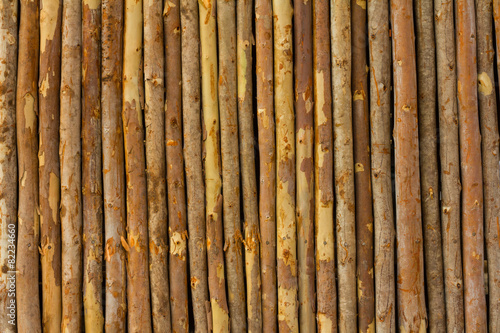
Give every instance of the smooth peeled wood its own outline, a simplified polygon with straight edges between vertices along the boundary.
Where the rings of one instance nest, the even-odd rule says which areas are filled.
[[[61,228],[59,212],[60,204],[60,180],[59,147],[61,60],[61,38],[62,0],[40,0],[40,58],[39,81],[39,177],[40,243],[40,247],[42,278],[42,327],[44,332],[60,332],[61,326],[62,305],[61,284]]]
[[[127,310],[126,291],[126,253],[121,241],[126,238],[126,208],[124,150],[124,141],[121,115],[122,105],[122,71],[123,51],[122,47],[123,19],[123,0],[102,0],[102,58],[101,62],[102,74],[102,92],[101,97],[102,113],[103,185],[105,242],[104,247],[104,256],[106,268],[105,275],[105,332],[124,332],[126,325]]]
[[[135,333],[152,332],[150,296],[148,249],[148,209],[146,196],[147,192],[146,175],[145,169],[144,128],[141,96],[142,76],[142,36],[143,28],[142,1],[125,0],[124,27],[124,48],[122,80],[123,97],[122,114],[124,137],[125,157],[125,166],[127,185],[127,240],[121,240],[127,252],[127,290],[128,312],[128,331]]]
[[[352,119],[351,81],[351,9],[349,0],[332,0],[331,5],[331,43],[333,106],[334,157],[334,166],[336,209],[337,263],[339,288],[338,293],[339,329],[340,333],[349,332],[357,332],[357,287],[356,278],[355,193],[353,144]]]
[[[298,240],[298,287],[299,309],[299,327],[301,331],[316,331],[315,310],[316,306],[315,297],[315,284],[314,237],[315,233],[314,222],[314,163],[313,159],[314,143],[313,81],[312,46],[312,1],[299,1],[294,4],[294,44],[295,102],[296,122],[295,126],[296,154],[296,184],[297,188],[296,201],[296,217]]]
[[[440,217],[438,153],[436,97],[436,67],[433,0],[418,0],[414,2],[415,8],[416,44],[417,62],[419,142],[420,168],[422,201],[421,205],[423,225],[426,287],[428,299],[428,327],[430,332],[446,332],[446,316],[444,292],[442,243]]]
[[[102,249],[103,241],[102,180],[101,174],[102,166],[100,88],[100,72],[101,0],[86,0],[82,2],[83,32],[83,43],[82,72],[82,180],[83,206],[83,294],[85,331],[102,332],[104,321],[102,293],[103,293],[103,283],[102,265],[103,253]]]
[[[439,127],[441,195],[441,222],[442,236],[446,315],[447,332],[464,332],[464,314],[462,269],[461,236],[460,202],[461,194],[457,105],[455,39],[454,17],[453,3],[445,0],[434,0],[434,6],[436,49],[437,93],[438,97]]]
[[[277,248],[278,308],[278,323],[280,332],[298,332],[299,328],[298,311],[297,250],[296,220],[295,215],[295,161],[295,141],[294,110],[293,53],[292,24],[293,10],[291,0],[273,0],[274,30],[274,87],[276,132],[276,175],[277,179],[276,202]]]
[[[358,293],[357,297],[358,307],[358,326],[360,332],[375,333],[375,302],[373,269],[374,265],[373,244],[373,216],[370,156],[370,131],[369,116],[367,50],[366,44],[367,36],[367,22],[366,2],[351,0],[352,12],[352,95],[355,177],[356,215],[356,253]]]
[[[394,99],[395,173],[396,199],[397,249],[398,324],[401,332],[425,332],[427,321],[425,302],[423,241],[420,200],[419,145],[417,114],[417,77],[415,47],[414,42],[415,38],[413,23],[413,6],[410,0],[399,2],[391,1],[391,19],[393,35],[392,43],[393,49]]]
[[[61,206],[60,210],[62,257],[62,315],[61,330],[64,333],[79,332],[83,331],[83,310],[81,304],[83,303],[82,284],[83,269],[82,244],[83,219],[82,212],[81,153],[81,87],[82,79],[81,75],[82,17],[82,2],[78,0],[63,1],[61,67],[60,109],[60,138],[59,149],[61,184]]]
[[[209,332],[209,303],[207,265],[207,249],[205,219],[204,197],[205,190],[203,181],[202,162],[202,137],[200,101],[200,65],[198,9],[198,4],[196,0],[180,0],[181,26],[182,102],[183,147],[185,164],[184,166],[186,185],[188,232],[188,243],[191,301],[194,323],[194,332],[199,333]]]
[[[0,41],[3,45],[0,49],[0,72],[2,76],[0,80],[0,127],[4,130],[0,134],[0,205],[1,209],[0,214],[0,267],[4,268],[0,274],[0,312],[4,314],[0,319],[0,331],[9,333],[16,332],[16,325],[9,323],[11,310],[15,311],[11,304],[15,300],[15,296],[12,292],[15,263],[15,252],[17,221],[17,179],[16,118],[16,93],[18,34],[18,1],[0,1]]]
[[[187,244],[188,240],[186,220],[186,200],[185,193],[182,127],[182,114],[181,37],[180,4],[179,0],[174,0],[167,4],[164,12],[165,56],[166,84],[165,119],[166,164],[169,224],[168,232],[169,236],[169,267],[171,323],[173,332],[189,332],[188,298],[187,271]],[[188,127],[193,126],[189,123]]]
[[[223,248],[222,213],[223,204],[221,168],[219,120],[218,87],[217,43],[215,10],[216,6],[215,0],[199,1],[200,36],[201,46],[201,76],[202,94],[203,126],[203,155],[205,178],[205,195],[208,273],[212,322],[212,331],[217,332],[228,332],[230,324],[226,294]]]
[[[166,170],[165,129],[164,96],[165,92],[164,79],[164,71],[165,61],[164,57],[163,10],[163,5],[161,1],[143,1],[144,53],[145,119],[145,144],[147,179],[147,214],[149,241],[149,265],[151,300],[151,307],[153,330],[158,331],[171,332],[168,259],[169,255],[168,245],[169,239],[167,229],[167,216]],[[164,5],[168,8],[169,2]]]
[[[237,21],[237,84],[238,106],[238,118],[242,197],[244,230],[246,293],[248,332],[262,332],[261,282],[260,257],[261,237],[259,227],[259,217],[257,193],[256,166],[254,148],[253,93],[253,60],[252,55],[254,40],[252,32],[253,16],[253,1],[249,0],[237,1],[236,17]]]
[[[314,212],[316,240],[316,283],[317,305],[317,332],[337,332],[337,295],[335,273],[334,207],[333,166],[332,94],[331,85],[330,38],[330,17],[328,0],[313,0],[313,70],[315,143],[314,147],[315,165],[315,208]]]
[[[482,151],[482,163],[484,199],[484,219],[487,263],[488,272],[488,298],[489,302],[488,313],[488,325],[490,333],[500,331],[500,245],[499,241],[500,215],[500,177],[499,168],[500,164],[499,137],[494,68],[495,52],[493,44],[493,12],[491,0],[476,0],[477,57],[478,89]]]
[[[246,320],[246,307],[245,292],[244,269],[242,253],[243,248],[242,244],[243,238],[241,232],[240,209],[240,179],[237,102],[236,29],[236,1],[217,0],[218,43],[219,61],[218,91],[219,98],[221,157],[222,166],[223,200],[224,246],[228,295],[228,302],[230,314],[230,331],[235,332],[243,332],[247,331]]]
[[[273,98],[273,31],[272,4],[271,0],[256,0],[255,4],[256,72],[256,99],[258,130],[259,156],[259,219],[261,246],[260,250],[262,291],[262,331],[273,333],[277,331],[276,254],[276,164],[275,137],[275,120]]]
[[[23,333],[42,333],[39,293],[39,252],[38,248],[39,240],[39,210],[38,139],[38,93],[37,89],[39,62],[39,27],[37,23],[39,18],[39,1],[23,0],[20,3],[20,14],[16,105],[16,127],[18,166],[18,209],[17,214],[18,222],[16,254],[16,289],[17,331]]]
[[[455,19],[457,50],[457,89],[459,120],[459,132],[461,175],[463,192],[462,197],[462,242],[464,283],[465,327],[465,332],[487,332],[487,324],[486,301],[484,285],[484,251],[483,228],[483,185],[481,157],[481,138],[478,109],[478,77],[476,65],[476,38],[475,11],[474,0],[456,0],[455,4],[456,21]]]

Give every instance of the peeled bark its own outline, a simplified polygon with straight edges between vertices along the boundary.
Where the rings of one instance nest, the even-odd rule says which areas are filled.
[[[123,0],[103,0],[102,5],[102,91],[101,102],[102,106],[103,154],[103,175],[105,242],[104,257],[106,261],[106,274],[105,295],[106,299],[105,316],[105,332],[121,332],[125,330],[127,309],[126,294],[126,253],[120,240],[126,238],[126,207],[125,184],[124,147],[121,113],[122,105],[122,66],[123,54],[122,43],[123,21]]]
[[[226,295],[223,250],[222,215],[222,207],[223,203],[220,154],[219,113],[217,82],[218,78],[217,53],[217,37],[216,33],[215,8],[216,3],[210,1],[204,2],[199,1],[200,34],[201,46],[201,72],[202,94],[204,157],[203,155],[205,178],[205,197],[208,265],[210,300],[211,304],[212,330],[216,332],[229,332],[229,316]]]
[[[356,213],[356,250],[358,301],[358,320],[359,332],[375,332],[375,303],[373,265],[373,217],[370,157],[370,133],[369,116],[367,55],[366,48],[367,20],[366,3],[352,0],[352,83],[353,117],[354,146]]]
[[[330,40],[329,0],[313,0],[313,66],[314,104],[315,142],[315,208],[314,213],[316,233],[316,281],[317,303],[317,320],[318,332],[337,332],[337,297],[335,273],[334,205],[333,170],[332,91],[331,86]]]
[[[463,263],[465,294],[465,331],[470,332],[487,332],[486,307],[486,300],[484,287],[483,250],[484,246],[483,235],[483,195],[481,157],[481,139],[477,99],[477,89],[476,44],[475,8],[473,0],[457,0],[455,10],[456,16],[457,64],[457,81],[459,121],[460,156],[463,189],[462,200],[462,217]]]
[[[259,188],[259,220],[261,244],[261,250],[260,254],[261,264],[262,298],[262,331],[274,333],[277,329],[276,257],[276,162],[275,139],[275,122],[273,98],[273,75],[272,4],[271,0],[255,0],[256,63],[256,86],[259,156],[259,173],[260,177]]]
[[[123,81],[122,79],[123,97],[122,116],[124,133],[125,165],[127,184],[127,240],[121,240],[127,252],[127,283],[128,319],[128,332],[152,332],[151,318],[148,249],[148,204],[146,199],[147,189],[145,166],[144,131],[141,94],[142,78],[142,25],[143,21],[142,10],[142,1],[125,0],[124,26]]]
[[[443,277],[443,265],[441,227],[440,223],[438,153],[436,106],[436,65],[434,26],[433,21],[434,17],[433,0],[419,0],[415,2],[416,40],[417,63],[419,144],[421,187],[423,198],[421,207],[423,223],[426,288],[428,297],[429,327],[429,332],[446,332],[446,320]]]
[[[184,166],[182,146],[182,113],[181,38],[180,5],[179,0],[174,0],[167,4],[164,14],[165,42],[165,63],[166,77],[165,128],[167,172],[169,227],[170,250],[169,255],[170,303],[172,332],[189,332],[187,276],[187,241],[186,210],[184,174]],[[189,123],[188,127],[193,125]]]
[[[413,6],[411,1],[406,0],[402,2],[391,1],[391,16],[393,36],[394,105],[395,168],[396,202],[397,248],[398,319],[400,330],[404,332],[425,332],[427,319],[425,303],[423,240],[421,215],[420,192],[419,155],[417,101],[417,79],[413,21]]]
[[[335,156],[334,165],[336,208],[337,246],[337,260],[339,291],[338,295],[339,303],[339,332],[357,332],[356,261],[355,216],[355,196],[352,119],[351,88],[351,11],[349,0],[332,0],[331,5],[331,41],[333,104],[334,151]]]
[[[238,115],[240,159],[242,186],[242,198],[245,238],[244,243],[245,251],[246,296],[248,328],[248,332],[262,332],[261,284],[259,252],[261,238],[259,228],[256,175],[256,168],[254,150],[253,91],[253,67],[252,50],[254,42],[252,32],[253,0],[237,1],[237,59]]]
[[[16,294],[17,316],[17,331],[22,333],[26,332],[41,333],[41,315],[39,297],[39,253],[38,249],[39,237],[39,218],[38,209],[39,205],[38,150],[38,94],[37,87],[39,63],[39,28],[38,24],[39,14],[39,1],[24,0],[20,1],[20,13],[18,63],[16,101],[16,122],[18,165],[18,218],[16,266]]]
[[[455,37],[453,7],[453,2],[439,0],[435,0],[434,6],[436,46],[437,82],[439,121],[440,161],[441,171],[441,223],[443,242],[443,258],[445,289],[446,319],[448,332],[464,332],[464,313],[461,243],[460,196],[461,198],[460,170],[458,132],[458,120],[456,96],[456,68]]]
[[[61,28],[62,0],[41,0],[40,23],[40,60],[39,83],[39,168],[40,240],[40,251],[41,257],[43,309],[42,316],[43,332],[57,332],[61,330],[62,301],[61,288],[61,229],[59,212],[60,202],[59,134],[60,106],[61,50]]]
[[[196,333],[209,332],[208,324],[210,315],[209,306],[207,267],[207,250],[205,220],[204,197],[205,190],[203,181],[202,164],[202,134],[200,114],[200,67],[198,9],[198,4],[196,0],[180,0],[181,21],[182,87],[182,117],[184,132],[184,152],[187,200],[188,240],[189,265],[191,293],[191,306],[193,311],[194,329]]]
[[[83,313],[81,305],[83,301],[82,288],[83,265],[82,254],[82,234],[83,228],[82,205],[81,160],[81,61],[82,27],[81,23],[82,13],[82,2],[77,0],[63,2],[62,53],[61,70],[60,106],[63,111],[60,115],[60,138],[59,149],[61,184],[61,207],[60,214],[61,218],[62,268],[62,316],[61,329],[63,333],[79,332],[83,331]]]
[[[499,169],[500,165],[499,136],[496,100],[494,66],[495,51],[493,45],[493,17],[491,0],[476,0],[477,42],[477,58],[478,90],[482,152],[482,165],[484,194],[484,218],[486,237],[485,235],[488,273],[489,325],[489,332],[495,332],[500,331],[500,245],[499,241],[500,203],[500,176]]]
[[[236,43],[236,1],[217,0],[217,9],[219,65],[218,89],[219,98],[221,153],[223,188],[224,247],[227,279],[229,309],[231,314],[230,319],[230,327],[232,332],[246,332],[245,288],[242,252],[242,240],[240,214],[240,178],[238,135],[237,92]]]
[[[83,204],[83,240],[84,250],[83,257],[84,263],[83,282],[85,326],[85,331],[102,332],[104,323],[102,297],[102,265],[103,253],[102,249],[103,227],[101,161],[102,157],[101,134],[100,83],[100,59],[101,1],[86,0],[82,2],[83,15],[83,41],[82,78],[82,92],[83,96],[82,113],[82,182]]]
[[[316,303],[314,298],[315,293],[314,228],[314,164],[313,157],[314,135],[313,95],[312,50],[312,3],[308,1],[294,3],[294,46],[295,64],[294,68],[295,76],[295,102],[296,122],[295,127],[296,139],[296,166],[297,174],[296,179],[297,193],[296,218],[298,238],[298,269],[299,327],[301,331],[316,331],[315,312]]]
[[[165,144],[164,83],[164,46],[162,6],[162,1],[144,1],[143,5],[144,25],[144,75],[145,97],[145,132],[147,183],[147,211],[149,242],[149,264],[152,322],[154,331],[170,332],[171,328],[169,287],[168,256],[167,209]],[[166,8],[170,5],[167,1]]]
[[[277,179],[276,202],[277,234],[277,266],[278,288],[278,323],[280,332],[299,332],[298,311],[297,252],[295,209],[295,145],[293,73],[293,52],[292,25],[293,9],[290,0],[273,0],[274,29],[274,78],[276,137],[276,171]]]

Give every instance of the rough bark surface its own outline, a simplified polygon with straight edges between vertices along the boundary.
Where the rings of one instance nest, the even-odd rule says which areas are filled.
[[[122,70],[123,50],[122,46],[123,20],[123,0],[102,0],[102,58],[101,62],[102,70],[102,88],[101,103],[102,107],[103,155],[104,224],[105,232],[104,258],[106,262],[105,291],[106,304],[105,311],[105,332],[124,332],[126,325],[127,304],[126,297],[126,253],[120,240],[126,238],[126,206],[124,152],[124,141],[121,115],[122,105]]]
[[[476,0],[477,55],[478,91],[482,152],[482,163],[484,198],[484,217],[487,265],[488,271],[488,297],[489,301],[488,314],[489,320],[488,324],[490,333],[500,331],[500,245],[499,241],[500,215],[500,176],[499,169],[500,165],[499,136],[496,99],[494,66],[495,52],[493,44],[493,12],[491,0]]]
[[[347,0],[333,0],[331,4],[331,43],[333,104],[334,152],[334,168],[336,207],[337,255],[338,282],[340,287],[338,294],[339,332],[357,332],[356,261],[355,216],[355,194],[352,119],[351,80],[351,2]]]
[[[295,149],[294,102],[292,22],[293,10],[291,0],[273,0],[274,29],[274,85],[276,133],[276,172],[277,180],[276,203],[277,239],[278,323],[280,332],[299,332],[298,313],[297,250],[295,208]]]
[[[436,107],[436,67],[433,0],[416,0],[414,6],[416,33],[418,109],[421,192],[423,196],[421,207],[422,211],[423,229],[425,246],[424,251],[426,286],[428,301],[428,327],[430,332],[446,332],[446,315],[444,294],[442,240],[440,218],[438,154]]]
[[[331,73],[330,46],[330,23],[329,0],[313,0],[313,67],[315,142],[314,150],[315,156],[315,208],[314,212],[316,239],[316,281],[317,303],[317,332],[337,332],[337,296],[335,272],[334,206],[333,167],[333,139]]]
[[[182,146],[182,107],[181,44],[180,0],[174,0],[170,3],[167,3],[164,13],[165,43],[165,55],[166,85],[165,122],[166,161],[169,225],[168,231],[170,244],[169,253],[170,303],[172,332],[189,332],[187,273],[187,247],[186,204],[184,174],[184,166]]]
[[[470,0],[457,0],[455,9],[456,17],[457,65],[457,89],[459,120],[459,129],[461,176],[463,186],[462,201],[462,225],[464,286],[465,322],[465,332],[487,332],[486,301],[484,285],[484,255],[483,224],[483,192],[481,158],[481,139],[478,109],[477,86],[478,77],[476,65],[476,31],[474,2]]]
[[[210,319],[207,268],[207,255],[204,198],[205,189],[203,181],[202,164],[202,138],[200,100],[200,64],[198,10],[198,4],[196,0],[180,0],[181,22],[182,86],[182,117],[184,132],[184,150],[187,203],[188,239],[189,265],[191,293],[191,305],[193,310],[194,328],[195,333],[209,332],[208,323]]]
[[[276,164],[275,137],[275,120],[273,98],[273,33],[272,4],[271,0],[255,0],[256,63],[256,86],[259,156],[259,220],[261,243],[261,250],[260,254],[261,264],[262,298],[262,331],[273,333],[277,331],[276,255]]]
[[[423,241],[420,199],[420,189],[417,94],[417,77],[415,47],[414,43],[415,39],[413,20],[413,6],[410,0],[399,2],[391,1],[391,16],[393,36],[394,110],[396,208],[397,242],[397,277],[398,299],[398,324],[401,332],[425,332],[427,323],[425,302]]]
[[[102,167],[101,120],[100,94],[101,90],[100,73],[101,10],[101,0],[83,0],[82,5],[83,27],[82,25],[83,39],[82,73],[82,168],[83,220],[83,242],[84,248],[83,259],[84,263],[83,284],[85,331],[102,332],[104,327],[103,301],[102,296],[103,290],[102,281],[103,238],[102,179],[101,175]]]
[[[436,47],[437,88],[439,120],[439,129],[441,180],[441,223],[443,243],[443,257],[447,332],[464,332],[464,325],[463,283],[462,272],[460,202],[461,190],[458,133],[458,115],[457,110],[455,36],[453,2],[442,0],[434,0],[434,7]]]
[[[82,205],[81,160],[81,86],[82,80],[81,75],[82,15],[82,2],[77,0],[63,2],[62,51],[61,70],[60,109],[64,111],[60,113],[60,138],[59,149],[61,184],[61,207],[60,211],[62,254],[62,315],[61,330],[64,333],[79,332],[83,331],[83,313],[81,305],[83,301],[82,288],[82,270],[83,266],[82,255],[82,234],[83,228]]]
[[[352,88],[354,148],[356,211],[356,244],[357,262],[358,320],[359,332],[375,333],[375,303],[373,265],[373,216],[370,157],[370,134],[368,88],[367,52],[366,47],[367,22],[366,2],[352,0]]]

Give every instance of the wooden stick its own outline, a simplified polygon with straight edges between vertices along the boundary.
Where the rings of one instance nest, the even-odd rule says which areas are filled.
[[[256,166],[254,152],[253,91],[253,69],[252,49],[255,41],[252,34],[253,0],[237,1],[237,68],[238,102],[238,118],[242,193],[243,215],[245,223],[245,257],[246,291],[248,332],[262,332],[261,280],[260,271],[259,249],[261,237],[259,227],[259,216],[257,196],[256,171]]]
[[[0,205],[1,209],[0,214],[0,266],[8,269],[0,274],[0,311],[3,315],[0,319],[0,331],[10,333],[16,332],[15,320],[9,323],[14,317],[16,309],[11,302],[15,302],[15,296],[12,292],[15,288],[13,281],[15,266],[15,252],[17,221],[17,197],[18,193],[16,176],[17,172],[16,125],[16,96],[18,36],[18,1],[0,1],[0,38],[3,44],[0,50],[0,71],[2,75],[0,82],[0,125],[3,131],[0,135]]]
[[[298,241],[298,267],[299,322],[301,331],[316,331],[315,312],[315,292],[314,231],[314,164],[313,157],[314,135],[312,49],[312,2],[299,2],[294,3],[294,49],[295,61],[294,65],[295,79],[295,97],[296,125],[295,129],[296,139],[296,160],[297,204],[296,209]]]
[[[277,179],[276,202],[277,234],[278,315],[279,331],[295,332],[299,331],[298,312],[297,251],[295,209],[295,139],[293,97],[293,54],[292,25],[293,9],[291,3],[287,0],[273,0],[274,31],[274,80],[276,132],[276,171]]]
[[[436,45],[438,106],[439,114],[439,129],[441,180],[441,216],[442,226],[446,313],[447,329],[451,331],[464,332],[464,312],[462,266],[461,243],[460,208],[461,187],[460,182],[460,170],[458,132],[458,120],[456,96],[456,77],[455,34],[453,8],[453,2],[439,0],[434,0],[434,6]]]
[[[356,241],[358,289],[358,324],[360,332],[375,332],[375,303],[373,265],[374,260],[373,253],[373,212],[372,201],[370,147],[370,131],[369,116],[367,54],[366,46],[367,32],[367,20],[366,3],[352,0],[351,4],[352,12],[352,82],[353,116],[354,147],[356,214]]]
[[[102,297],[102,264],[103,254],[102,247],[103,243],[102,186],[101,167],[102,152],[101,139],[100,76],[101,1],[87,0],[82,2],[83,40],[82,75],[82,93],[83,97],[82,112],[82,169],[83,217],[84,273],[83,280],[85,331],[102,332],[104,323]]]
[[[444,292],[442,242],[440,218],[438,152],[436,108],[436,71],[435,40],[433,19],[434,15],[432,0],[416,0],[415,7],[417,67],[418,98],[419,145],[420,163],[421,189],[423,196],[421,207],[422,211],[424,238],[425,245],[424,249],[426,286],[428,298],[429,332],[444,332],[446,328],[446,316]]]
[[[165,55],[166,85],[167,89],[165,107],[166,118],[165,123],[167,168],[169,224],[170,252],[169,256],[170,300],[172,332],[189,332],[187,276],[187,245],[186,204],[184,174],[184,166],[182,146],[182,114],[181,39],[180,4],[179,0],[174,0],[165,5],[164,17],[165,37]],[[189,123],[188,127],[193,126]]]
[[[83,301],[82,288],[83,265],[82,254],[82,234],[83,228],[82,205],[81,161],[81,87],[82,79],[81,75],[82,11],[82,4],[79,0],[63,2],[63,13],[60,106],[63,111],[60,115],[60,141],[59,148],[61,183],[61,207],[62,279],[62,316],[61,331],[65,333],[83,331],[83,313],[81,305]]]
[[[277,322],[276,253],[276,163],[275,138],[275,122],[273,98],[273,65],[272,0],[255,0],[256,62],[256,85],[259,155],[259,173],[260,177],[259,188],[259,221],[261,236],[261,258],[262,304],[262,325],[263,331],[273,333],[277,331]]]
[[[229,316],[226,296],[223,251],[222,218],[222,187],[220,153],[219,115],[217,93],[218,68],[217,63],[217,41],[215,15],[215,1],[199,1],[200,34],[201,46],[201,66],[202,102],[204,129],[204,155],[206,216],[207,234],[207,248],[210,298],[212,317],[212,331],[217,332],[229,332]]]
[[[318,332],[337,332],[337,297],[335,273],[335,251],[334,228],[334,204],[333,171],[333,146],[331,73],[330,50],[330,17],[328,0],[313,0],[313,56],[314,110],[315,134],[315,212],[314,212],[316,231],[316,274],[317,304],[317,320]]]
[[[493,12],[491,0],[476,0],[477,55],[478,91],[483,165],[482,166],[484,194],[484,211],[488,275],[488,295],[489,303],[488,314],[489,320],[488,324],[490,332],[500,331],[500,285],[499,281],[500,275],[500,245],[498,241],[498,228],[497,224],[500,220],[500,178],[499,173],[500,157],[499,144],[500,140],[499,136],[495,87],[494,58],[495,50],[493,44]]]
[[[102,109],[103,149],[103,179],[104,201],[105,237],[106,282],[105,287],[106,298],[105,317],[105,332],[118,332],[125,331],[127,310],[126,293],[126,253],[120,240],[126,238],[126,203],[123,129],[121,116],[122,102],[122,69],[123,53],[122,44],[123,22],[123,0],[103,0],[102,5],[102,90],[101,101]]]

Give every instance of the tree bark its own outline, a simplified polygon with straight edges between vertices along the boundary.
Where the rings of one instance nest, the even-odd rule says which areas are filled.
[[[170,301],[172,332],[189,332],[187,277],[187,244],[186,211],[184,172],[184,165],[182,147],[182,112],[181,39],[180,4],[179,0],[174,0],[167,4],[164,12],[165,42],[165,60],[166,80],[165,125],[166,142],[168,197],[170,250],[169,255]],[[193,125],[189,123],[188,127]]]
[[[438,106],[439,114],[439,131],[441,178],[441,223],[443,242],[443,258],[445,289],[446,317],[448,332],[464,332],[464,324],[463,282],[462,273],[460,202],[461,193],[458,128],[458,115],[457,111],[455,34],[453,8],[453,2],[439,0],[435,0],[434,5],[436,44]]]
[[[16,279],[17,330],[22,333],[27,332],[42,333],[40,304],[38,299],[39,291],[38,277],[39,273],[39,253],[38,249],[39,237],[39,217],[38,210],[39,204],[38,154],[38,95],[37,86],[39,63],[39,1],[21,0],[20,5],[20,14],[17,84],[16,97],[16,124],[18,159],[18,223]]]
[[[168,249],[167,216],[166,170],[165,165],[166,161],[165,138],[165,127],[164,100],[165,96],[164,79],[164,45],[162,5],[162,1],[149,1],[143,2],[144,28],[144,75],[145,97],[145,130],[147,185],[147,211],[149,242],[149,264],[151,299],[152,322],[154,331],[160,330],[167,332],[171,332],[171,326],[168,269]],[[169,2],[164,5],[168,8]]]
[[[63,14],[61,70],[60,109],[64,111],[60,115],[60,138],[59,149],[61,184],[61,207],[60,216],[61,220],[62,266],[62,316],[61,329],[62,333],[79,332],[83,331],[83,313],[81,305],[83,301],[82,288],[83,277],[82,242],[83,220],[82,214],[81,151],[81,117],[82,113],[81,102],[81,87],[82,79],[81,75],[82,17],[82,1],[76,0],[63,2]]]
[[[355,224],[355,203],[352,119],[351,86],[351,11],[349,0],[333,0],[331,4],[331,42],[333,103],[334,149],[337,156],[334,160],[334,166],[337,225],[337,259],[339,291],[339,332],[357,332],[356,289],[356,253]]]
[[[462,214],[463,264],[465,291],[465,331],[470,332],[487,332],[486,307],[486,300],[484,287],[483,236],[483,195],[481,157],[481,139],[477,100],[477,90],[476,45],[475,8],[472,0],[456,0],[457,80],[459,123],[460,155],[463,188],[462,201]]]
[[[60,183],[59,146],[61,62],[61,28],[62,2],[58,0],[41,0],[40,23],[40,60],[39,83],[39,177],[40,231],[40,246],[42,278],[42,323],[44,332],[60,332],[62,311],[61,278],[61,229],[59,212],[60,204]]]
[[[243,211],[245,238],[244,242],[245,250],[246,295],[248,328],[248,332],[262,332],[261,284],[259,250],[261,237],[259,227],[258,204],[257,200],[256,167],[254,149],[253,93],[253,61],[252,54],[254,41],[252,33],[253,1],[246,0],[237,2],[237,67],[238,111],[239,140],[243,203]]]
[[[358,324],[360,332],[375,332],[375,302],[373,269],[374,265],[373,248],[373,214],[371,181],[370,142],[369,108],[368,91],[366,36],[367,32],[367,21],[366,2],[352,0],[352,88],[354,146],[356,213],[356,250],[358,301]]]
[[[421,191],[424,197],[421,205],[423,221],[423,227],[425,247],[424,251],[426,286],[428,299],[429,323],[429,332],[446,332],[446,320],[443,275],[442,237],[441,233],[439,195],[438,150],[436,108],[436,67],[433,2],[432,0],[417,0],[415,4],[415,15],[417,40],[416,41],[417,62],[418,100],[419,144],[421,187]]]
[[[15,300],[13,277],[15,279],[15,250],[17,222],[16,218],[17,210],[17,197],[18,193],[16,177],[17,173],[16,124],[16,93],[18,37],[18,2],[5,0],[0,2],[0,39],[4,45],[0,49],[0,71],[3,77],[0,81],[0,127],[4,130],[0,134],[0,205],[1,209],[0,214],[0,265],[2,269],[0,273],[0,288],[2,292],[0,296],[0,312],[4,314],[0,320],[0,331],[10,333],[16,332],[16,325],[9,323],[11,311],[16,311],[11,305]]]
[[[229,316],[226,296],[223,249],[222,214],[223,199],[221,191],[222,191],[220,143],[217,81],[218,77],[217,54],[217,43],[215,11],[216,5],[214,0],[199,1],[201,53],[202,106],[203,113],[204,131],[203,135],[204,147],[205,194],[207,239],[208,268],[212,323],[212,331],[217,332],[229,332]]]
[[[146,198],[147,190],[145,166],[146,167],[144,144],[144,131],[141,94],[142,76],[142,27],[143,22],[142,7],[142,1],[125,0],[124,27],[124,45],[123,68],[123,100],[122,115],[124,134],[125,158],[125,166],[127,181],[127,240],[122,240],[126,249],[128,262],[127,271],[128,327],[129,332],[152,332],[151,318],[148,252],[148,214]]]
[[[273,333],[277,331],[276,321],[277,317],[276,258],[276,155],[275,146],[275,120],[273,98],[273,39],[272,0],[255,0],[256,65],[256,86],[257,108],[259,155],[259,220],[261,243],[261,250],[260,254],[261,264],[262,298],[262,331]]]
[[[313,0],[313,72],[314,94],[315,152],[315,209],[314,213],[316,233],[316,279],[317,301],[317,324],[318,332],[337,332],[337,296],[335,274],[334,206],[333,169],[333,157],[332,98],[330,50],[330,17],[328,0]]]
[[[84,251],[83,255],[84,265],[83,280],[85,331],[102,332],[104,323],[102,297],[102,263],[103,255],[102,251],[103,227],[101,161],[102,156],[101,135],[100,76],[101,0],[86,0],[82,2],[83,32],[83,45],[82,74],[82,92],[83,96],[82,113],[82,181],[83,205],[83,237]]]
[[[298,241],[298,267],[299,327],[301,331],[316,331],[315,312],[316,305],[315,296],[314,225],[314,163],[313,159],[314,133],[312,51],[312,5],[310,1],[294,3],[294,44],[295,64],[294,68],[295,78],[295,95],[296,125],[295,129],[296,139],[296,165],[297,199],[296,214]]]
[[[500,179],[499,169],[500,165],[499,137],[495,86],[494,65],[495,51],[493,45],[493,12],[491,0],[476,0],[477,33],[477,57],[478,89],[482,151],[482,164],[484,196],[484,217],[485,221],[487,265],[488,269],[489,327],[490,332],[500,331],[500,251],[498,223],[500,219]]]
[[[293,12],[292,3],[288,0],[273,0],[274,29],[274,79],[276,135],[276,158],[277,162],[276,167],[277,182],[276,199],[277,231],[277,266],[278,288],[278,323],[280,332],[299,332],[298,311],[297,252],[295,209],[295,139],[293,95],[293,53],[292,24]]]
[[[184,132],[184,149],[187,202],[187,215],[189,236],[188,241],[189,264],[192,306],[194,323],[194,331],[198,333],[209,332],[208,324],[210,316],[207,269],[207,252],[204,199],[205,188],[203,183],[202,162],[202,134],[200,114],[200,67],[198,9],[197,0],[180,0],[181,19],[182,89],[182,116]]]
[[[411,1],[406,0],[398,3],[391,1],[391,16],[393,36],[394,105],[395,167],[396,199],[397,251],[397,267],[398,309],[399,327],[402,332],[425,332],[427,322],[425,303],[424,276],[424,266],[420,194],[419,153],[417,111],[417,80],[413,20],[413,6]]]
[[[102,109],[103,149],[103,179],[104,201],[105,245],[106,274],[105,295],[106,299],[105,318],[105,332],[121,332],[125,330],[127,309],[126,292],[126,253],[121,241],[126,238],[126,206],[124,152],[124,141],[121,115],[122,103],[122,71],[123,51],[122,47],[123,19],[123,0],[103,0],[102,7],[102,94],[101,99]]]

